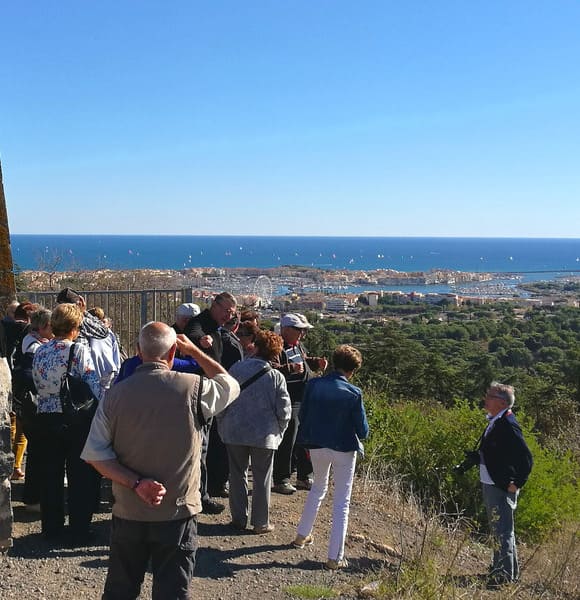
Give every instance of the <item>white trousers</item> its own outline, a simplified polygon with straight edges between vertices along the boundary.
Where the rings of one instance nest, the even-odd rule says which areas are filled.
[[[356,460],[356,452],[340,452],[325,448],[311,449],[310,454],[313,467],[314,480],[306,500],[302,515],[296,532],[303,537],[311,534],[321,503],[327,493],[331,465],[333,469],[334,487],[332,526],[328,549],[328,558],[332,560],[339,560],[343,558],[345,541],[348,522],[349,510]]]

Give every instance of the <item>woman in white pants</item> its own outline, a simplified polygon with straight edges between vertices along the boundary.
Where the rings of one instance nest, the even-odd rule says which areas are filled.
[[[341,344],[335,351],[333,357],[334,371],[323,377],[311,380],[306,389],[300,412],[297,443],[309,449],[314,473],[314,480],[306,501],[293,545],[300,548],[313,543],[312,531],[320,505],[327,492],[331,465],[334,475],[333,517],[326,567],[332,569],[346,567],[348,563],[344,557],[344,545],[347,531],[350,500],[355,469],[357,451],[362,451],[361,440],[368,436],[368,426],[360,388],[348,383],[353,374],[362,365],[362,356],[356,348]]]

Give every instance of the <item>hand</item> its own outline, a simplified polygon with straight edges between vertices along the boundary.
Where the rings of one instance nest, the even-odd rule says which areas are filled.
[[[184,334],[178,334],[176,339],[178,351],[184,356],[190,356],[194,358],[198,356],[201,352],[197,346]]]
[[[202,337],[201,337],[199,341],[200,346],[205,349],[210,349],[213,345],[213,339],[210,335],[206,335]]]
[[[518,487],[513,482],[507,487],[507,491],[510,493],[515,493],[518,491]]]
[[[290,373],[298,374],[304,372],[304,363],[300,362],[301,363],[289,363],[289,369]]]
[[[328,365],[328,360],[324,357],[322,357],[317,359],[317,365],[319,370],[324,371],[325,371]]]
[[[160,505],[167,491],[163,484],[152,479],[142,479],[139,484],[135,489],[135,491],[140,498],[147,504],[151,506],[156,506]]]

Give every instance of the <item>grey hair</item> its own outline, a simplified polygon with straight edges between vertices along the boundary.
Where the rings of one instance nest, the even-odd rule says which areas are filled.
[[[164,323],[152,321],[143,326],[139,334],[139,348],[144,359],[154,360],[159,359],[165,359],[171,349],[176,343],[176,331]]]
[[[50,324],[51,317],[52,311],[45,308],[42,308],[32,313],[30,323],[30,329],[36,332]]]
[[[515,394],[514,387],[494,381],[490,385],[489,390],[494,392],[498,396],[504,399],[510,409],[513,407],[515,402]]]

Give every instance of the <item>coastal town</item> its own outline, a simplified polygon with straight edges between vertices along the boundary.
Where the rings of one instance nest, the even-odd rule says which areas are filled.
[[[377,306],[381,298],[388,298],[389,303],[423,303],[453,306],[486,304],[507,300],[521,307],[563,304],[578,307],[580,298],[580,274],[576,273],[553,280],[523,283],[521,275],[514,273],[466,272],[443,269],[436,269],[425,272],[404,272],[391,269],[363,270],[327,270],[309,267],[291,265],[272,268],[189,268],[181,270],[142,269],[130,270],[97,270],[58,271],[26,270],[18,274],[18,288],[23,292],[47,292],[60,289],[66,285],[87,291],[191,289],[192,298],[206,302],[217,292],[227,289],[237,296],[244,305],[272,309],[276,311],[299,310],[311,310],[344,313],[355,312],[359,306]]]

